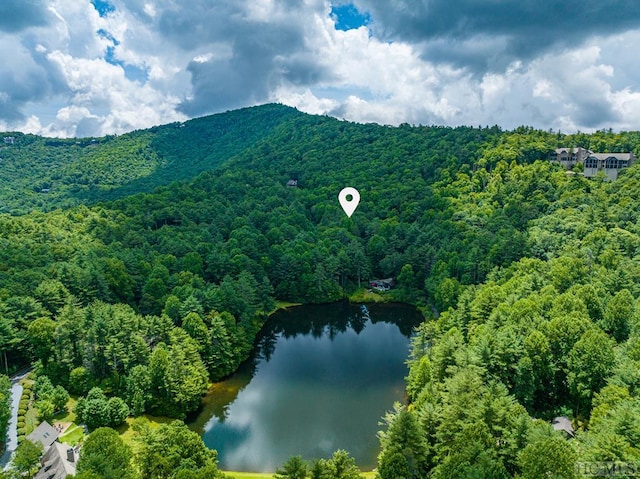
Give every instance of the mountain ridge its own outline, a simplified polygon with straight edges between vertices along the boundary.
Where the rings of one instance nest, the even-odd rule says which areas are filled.
[[[321,115],[311,115],[284,105],[271,103],[133,131],[119,136],[109,135],[99,138],[58,139],[19,133],[0,133],[1,138],[14,137],[12,144],[0,144],[0,213],[21,214],[120,199],[138,193],[148,193],[177,181],[194,181],[199,174],[225,166],[236,167],[252,162],[256,168],[270,168],[263,158],[271,158],[270,151],[279,151],[287,157],[275,159],[281,166],[281,180],[298,179],[309,187],[319,184],[313,177],[324,174],[322,168],[338,166],[344,173],[342,180],[347,183],[365,175],[397,175],[398,155],[402,155],[425,178],[435,179],[439,168],[471,166],[480,158],[490,169],[499,161],[531,162],[535,159],[546,159],[547,152],[560,145],[589,147],[593,142],[601,151],[608,145],[616,151],[640,151],[640,135],[636,132],[565,135],[520,127],[510,133],[495,126],[486,128],[400,125],[393,127],[369,123],[355,123]],[[370,153],[384,159],[384,165],[369,161]],[[318,171],[311,171],[308,159],[320,166]],[[442,140],[450,150],[444,152]]]
[[[0,137],[14,137],[14,142],[0,147],[0,194],[0,212],[19,214],[34,210],[48,211],[52,209],[121,198],[135,193],[151,191],[155,188],[175,181],[191,179],[201,172],[214,168],[269,135],[276,126],[289,119],[303,114],[293,108],[276,104],[268,104],[260,106],[242,109],[134,131],[118,136],[113,135],[97,138],[82,138],[60,139],[20,133],[0,133]],[[185,156],[189,157],[189,162],[181,161]]]

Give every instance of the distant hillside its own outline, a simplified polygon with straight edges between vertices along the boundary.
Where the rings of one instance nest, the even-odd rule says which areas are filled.
[[[58,208],[118,198],[141,192],[146,192],[175,181],[193,178],[203,171],[211,170],[270,135],[274,129],[286,121],[304,115],[293,108],[270,104],[147,129],[118,136],[107,136],[102,138],[56,139],[18,133],[0,133],[0,138],[14,137],[13,143],[0,142],[0,212],[19,214],[34,210],[46,211]]]
[[[601,151],[638,151],[640,143],[637,133],[599,132],[595,134],[562,135],[521,128],[511,133],[502,131],[497,127],[475,129],[471,128],[413,127],[405,125],[395,128],[371,124],[356,124],[329,117],[304,114],[293,108],[276,104],[267,104],[132,132],[124,135],[98,138],[61,139],[11,132],[0,133],[0,139],[13,139],[0,142],[0,213],[23,214],[32,211],[44,211],[123,198],[138,193],[151,192],[158,187],[195,178],[201,173],[216,169],[234,159],[229,168],[257,170],[267,173],[279,172],[279,181],[298,177],[307,188],[324,184],[324,171],[340,171],[338,183],[385,175],[385,181],[406,182],[407,167],[429,182],[437,178],[436,172],[472,164],[481,158],[489,167],[498,160],[525,162],[546,158],[548,150],[560,146],[580,146]]]

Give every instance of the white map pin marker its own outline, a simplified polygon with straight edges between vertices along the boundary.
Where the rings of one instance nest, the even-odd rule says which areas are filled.
[[[359,191],[352,187],[346,187],[339,192],[338,198],[341,205],[345,213],[350,218],[357,208],[360,200],[360,196]],[[347,199],[350,195],[351,199]]]

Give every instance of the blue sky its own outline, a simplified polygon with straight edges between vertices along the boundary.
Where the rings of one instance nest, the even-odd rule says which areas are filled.
[[[335,28],[339,30],[347,31],[352,29],[356,29],[370,24],[371,18],[368,12],[360,12],[354,4],[346,4],[344,5],[336,5],[331,7],[331,12],[330,14],[335,23]]]
[[[101,17],[105,17],[109,14],[114,12],[115,8],[112,4],[107,1],[101,0],[92,0],[92,4]]]
[[[640,11],[635,0],[600,1],[508,0],[493,2],[434,0],[335,0],[190,0],[1,0],[0,5],[0,53],[5,60],[0,78],[0,130],[30,132],[53,136],[84,136],[116,133],[267,102],[281,102],[311,113],[326,114],[354,121],[386,124],[497,125],[507,128],[525,125],[568,132],[612,128],[616,130],[640,129],[640,64],[635,57],[640,43]]]

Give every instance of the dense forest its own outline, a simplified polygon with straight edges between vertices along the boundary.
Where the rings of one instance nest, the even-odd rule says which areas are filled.
[[[388,293],[388,300],[414,302],[429,317],[414,337],[407,387],[409,401],[384,417],[379,466],[380,477],[547,477],[545,466],[558,477],[573,477],[577,461],[634,461],[639,459],[638,353],[640,280],[638,207],[640,169],[633,165],[614,182],[585,178],[547,161],[548,152],[559,146],[591,148],[596,151],[640,151],[640,133],[561,134],[523,127],[508,132],[496,127],[435,127],[358,124],[305,114],[281,105],[266,105],[114,137],[64,140],[9,133],[16,141],[0,145],[0,253],[0,370],[8,374],[27,364],[35,365],[37,402],[44,418],[52,412],[56,388],[80,397],[77,414],[97,432],[144,413],[183,419],[196,410],[209,382],[229,375],[247,357],[257,333],[277,301],[312,303],[337,301],[365,286],[369,278],[396,277],[397,287]],[[347,219],[336,199],[344,186],[356,186],[362,197],[357,213]],[[550,428],[555,415],[572,418],[577,438],[568,441]],[[0,430],[7,417],[5,400],[0,407]],[[9,386],[0,381],[0,400]],[[135,462],[138,473],[144,465],[138,454]],[[173,469],[162,477],[178,477]]]

